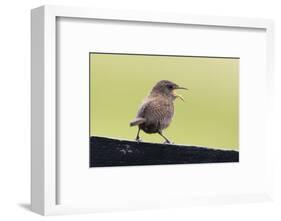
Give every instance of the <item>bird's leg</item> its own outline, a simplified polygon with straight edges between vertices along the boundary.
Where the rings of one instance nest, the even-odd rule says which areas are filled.
[[[157,133],[165,139],[165,142],[163,143],[171,144],[173,142],[171,142],[163,135],[161,131],[160,131]]]
[[[141,142],[141,139],[139,135],[140,131],[140,126],[138,129],[137,135],[135,140],[138,142]]]

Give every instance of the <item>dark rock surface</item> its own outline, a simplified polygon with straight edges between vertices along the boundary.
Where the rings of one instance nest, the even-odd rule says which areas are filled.
[[[212,149],[194,146],[189,146],[169,144],[161,144],[142,142],[128,141],[95,136],[90,138],[90,167],[118,166],[141,165],[152,165],[175,164],[183,164],[206,163],[238,162],[239,162],[239,152],[235,151],[226,150]]]

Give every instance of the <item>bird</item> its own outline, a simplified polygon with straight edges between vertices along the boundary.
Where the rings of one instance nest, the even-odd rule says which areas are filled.
[[[136,117],[130,123],[130,127],[138,126],[137,134],[135,139],[137,142],[141,142],[140,133],[141,130],[148,134],[152,134],[157,133],[165,140],[164,143],[168,144],[172,143],[167,137],[163,135],[163,130],[167,128],[170,124],[172,120],[174,113],[174,99],[179,98],[184,101],[183,97],[175,92],[175,90],[180,89],[188,90],[187,88],[179,86],[171,81],[167,80],[161,80],[155,84],[147,97],[143,101],[141,105],[138,110]]]

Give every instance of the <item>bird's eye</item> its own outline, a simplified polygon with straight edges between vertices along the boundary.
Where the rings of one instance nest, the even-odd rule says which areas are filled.
[[[173,85],[167,85],[168,89],[173,89]]]

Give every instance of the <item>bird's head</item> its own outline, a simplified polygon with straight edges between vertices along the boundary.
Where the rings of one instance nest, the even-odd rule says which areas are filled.
[[[177,88],[178,89],[182,89],[187,90],[187,88],[181,87],[174,83],[170,81],[166,80],[161,80],[154,86],[151,92],[153,94],[160,94],[167,97],[173,99],[171,100],[175,100],[178,96],[182,101],[184,101],[183,97],[180,95],[176,93]]]

